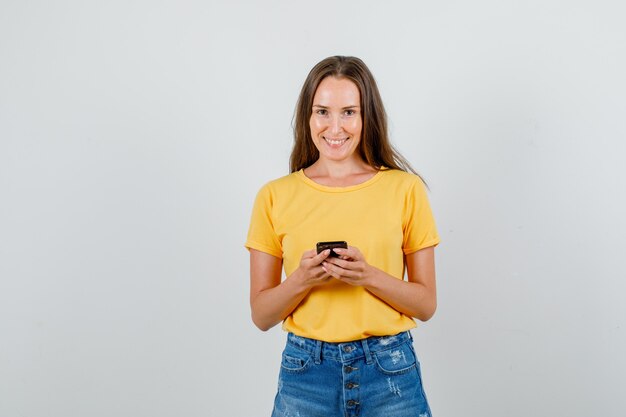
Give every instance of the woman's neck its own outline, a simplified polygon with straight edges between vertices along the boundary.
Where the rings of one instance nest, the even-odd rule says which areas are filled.
[[[305,175],[310,179],[322,185],[342,187],[360,184],[373,177],[378,171],[361,160],[349,161],[328,161],[318,159],[315,163],[304,169]]]

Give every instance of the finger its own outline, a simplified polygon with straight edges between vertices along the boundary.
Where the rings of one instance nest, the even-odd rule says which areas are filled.
[[[350,268],[344,268],[336,264],[332,264],[326,260],[323,264],[334,276],[349,280],[356,281],[360,281],[362,278],[362,271],[359,267],[360,263],[358,264],[355,262],[348,262],[347,263]]]
[[[325,267],[326,274],[331,278],[339,279],[342,277],[339,274],[332,271],[326,268]]]
[[[362,260],[362,256],[358,248],[350,246],[349,245],[348,249],[340,248],[334,248],[335,252],[341,256],[343,256],[356,260]]]
[[[338,278],[342,277],[344,272],[346,271],[341,268],[326,261],[322,263],[322,265],[325,270],[331,275],[336,278]]]
[[[322,272],[319,278],[320,281],[327,281],[334,278],[334,277],[327,272],[322,265]]]
[[[316,279],[323,279],[329,276],[326,270],[323,266],[319,265],[321,266],[316,267],[316,271],[314,274],[314,275]]]
[[[326,260],[326,262],[340,267],[344,269],[351,269],[350,266],[351,262],[347,260],[333,257],[331,257]]]
[[[329,255],[331,250],[330,249],[326,249],[318,254],[312,258],[313,263],[316,265],[318,265],[322,263]]]

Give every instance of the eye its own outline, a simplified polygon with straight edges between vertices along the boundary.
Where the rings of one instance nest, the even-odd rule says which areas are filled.
[[[323,116],[327,115],[327,110],[325,109],[317,109],[316,112],[316,114]]]
[[[345,113],[347,116],[351,116],[355,114],[356,113],[355,110],[351,109],[347,109],[345,112]]]

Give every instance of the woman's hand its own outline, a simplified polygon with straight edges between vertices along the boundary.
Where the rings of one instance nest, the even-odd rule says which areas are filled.
[[[327,249],[318,254],[317,254],[315,250],[311,250],[304,252],[301,258],[300,264],[296,274],[298,281],[307,288],[311,288],[322,284],[330,280],[331,276],[324,268],[322,264],[328,257],[330,253],[330,249]]]
[[[340,257],[329,257],[322,263],[322,267],[327,274],[351,285],[358,286],[364,286],[368,285],[368,280],[372,277],[373,268],[366,262],[364,257],[358,248],[349,246],[348,249],[338,248],[333,249]]]
[[[299,267],[285,280],[281,282],[281,273],[282,259],[258,250],[250,249],[250,274],[251,278],[250,293],[250,299],[253,322],[262,330],[267,330],[286,318],[300,303],[313,287],[329,281],[332,277],[323,270],[321,263],[330,255],[330,250],[326,250],[318,255],[314,249],[303,253]]]
[[[324,270],[333,277],[351,285],[363,287],[400,312],[424,321],[430,319],[436,310],[436,291],[434,261],[434,247],[428,247],[404,256],[408,281],[396,278],[377,268],[368,264],[359,250],[354,246],[347,249],[333,249],[339,254],[339,258],[329,257],[321,264]]]

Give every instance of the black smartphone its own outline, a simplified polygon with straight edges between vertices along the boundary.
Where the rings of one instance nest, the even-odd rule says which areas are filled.
[[[335,248],[343,248],[347,250],[348,246],[346,241],[327,241],[325,242],[319,242],[316,244],[317,252],[318,254],[327,249],[331,249],[331,253],[330,251],[329,257],[338,257],[339,255],[335,252],[332,249]]]

